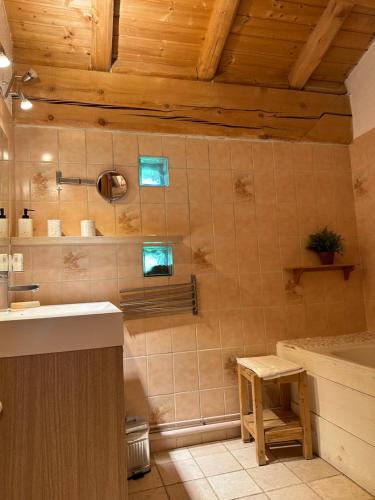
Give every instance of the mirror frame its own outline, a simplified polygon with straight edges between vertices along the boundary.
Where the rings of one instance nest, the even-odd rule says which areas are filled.
[[[128,185],[127,181],[125,177],[121,172],[114,170],[110,169],[112,170],[106,170],[100,173],[97,178],[96,181],[96,189],[98,193],[103,199],[109,203],[113,203],[123,198],[126,194],[128,190]],[[102,194],[99,188],[100,183],[103,177],[109,174],[112,176],[116,175],[117,176],[121,176],[125,183],[124,190],[121,194],[112,196],[106,196]]]

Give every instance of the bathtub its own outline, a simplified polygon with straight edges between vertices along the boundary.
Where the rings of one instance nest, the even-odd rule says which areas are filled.
[[[375,334],[368,332],[330,337],[320,337],[282,341],[277,344],[277,355],[304,366],[308,372],[311,414],[313,431],[314,451],[323,458],[375,496]],[[294,408],[298,413],[297,398],[292,398]]]
[[[375,344],[373,345],[370,344],[369,346],[361,346],[355,345],[351,347],[345,347],[332,350],[330,354],[335,357],[361,365],[371,368],[375,369]]]

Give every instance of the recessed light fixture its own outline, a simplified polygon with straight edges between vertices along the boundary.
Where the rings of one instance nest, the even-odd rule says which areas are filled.
[[[20,91],[19,94],[20,100],[21,98],[21,102],[20,106],[22,110],[30,110],[33,106],[32,102],[25,97],[22,91]]]
[[[5,52],[2,46],[0,44],[0,68],[6,68],[10,66],[11,62],[10,60],[5,53]]]

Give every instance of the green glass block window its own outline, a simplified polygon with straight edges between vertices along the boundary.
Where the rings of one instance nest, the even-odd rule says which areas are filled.
[[[139,156],[139,186],[147,186],[162,187],[169,186],[169,181],[168,158],[166,157],[143,156]]]
[[[156,276],[171,276],[173,273],[173,254],[172,247],[168,246],[144,246],[143,249],[143,272],[145,277]]]

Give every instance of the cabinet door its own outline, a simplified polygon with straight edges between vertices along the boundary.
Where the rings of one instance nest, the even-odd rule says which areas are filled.
[[[122,347],[8,358],[0,358],[0,398],[3,408],[0,418],[0,495],[2,500],[123,500],[125,496],[125,423],[123,397]]]

